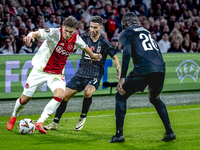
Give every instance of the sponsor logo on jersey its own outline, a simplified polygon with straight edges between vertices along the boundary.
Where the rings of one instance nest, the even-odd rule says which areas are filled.
[[[180,83],[182,83],[185,78],[191,78],[196,82],[197,82],[198,76],[200,69],[200,67],[195,61],[191,60],[186,60],[182,62],[181,62],[177,68],[176,69],[177,75],[180,80]]]
[[[63,47],[59,46],[56,47],[56,52],[57,52],[65,56],[69,56],[73,51],[69,52],[71,51],[66,51]]]
[[[44,30],[47,34],[48,32],[49,34],[50,30],[49,28],[45,28]]]
[[[97,53],[100,53],[101,51],[101,46],[98,46],[97,51]]]

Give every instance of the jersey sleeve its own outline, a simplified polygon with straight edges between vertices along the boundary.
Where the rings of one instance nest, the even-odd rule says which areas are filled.
[[[39,29],[39,30],[41,34],[41,38],[45,40],[52,41],[59,41],[61,35],[60,34],[60,29],[58,28],[47,28],[43,29]]]
[[[130,41],[128,37],[126,36],[124,36],[126,35],[122,33],[119,38],[119,42],[121,43],[121,47],[123,50],[124,45],[130,45]]]
[[[130,60],[131,54],[131,46],[129,38],[123,34],[121,36],[120,34],[119,40],[121,44],[121,46],[123,50],[122,65],[121,78],[125,78],[127,73]]]
[[[75,49],[85,49],[86,45],[86,44],[83,40],[78,34],[77,36],[75,45]]]

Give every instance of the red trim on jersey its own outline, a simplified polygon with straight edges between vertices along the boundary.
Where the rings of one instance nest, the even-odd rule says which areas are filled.
[[[55,100],[59,102],[62,102],[62,99],[58,97],[53,97],[54,99]]]
[[[63,37],[62,32],[62,28],[60,28],[61,36],[61,38],[50,57],[43,71],[46,72],[53,74],[62,74],[62,71],[66,64],[66,62],[69,56],[73,51],[74,49],[74,45],[76,41],[77,37],[78,36],[74,33],[70,39],[66,40]]]

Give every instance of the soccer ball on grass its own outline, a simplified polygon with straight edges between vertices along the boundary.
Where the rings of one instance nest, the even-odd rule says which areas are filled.
[[[19,132],[22,134],[32,134],[33,133],[35,129],[35,125],[33,121],[30,119],[27,118],[23,119],[19,122],[18,127]]]

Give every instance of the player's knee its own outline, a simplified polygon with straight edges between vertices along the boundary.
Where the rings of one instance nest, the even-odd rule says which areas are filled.
[[[22,95],[20,99],[20,103],[23,105],[27,104],[31,99],[31,97],[28,97],[24,95]]]
[[[84,93],[84,97],[89,98],[91,97],[93,93],[89,91],[85,91]]]

